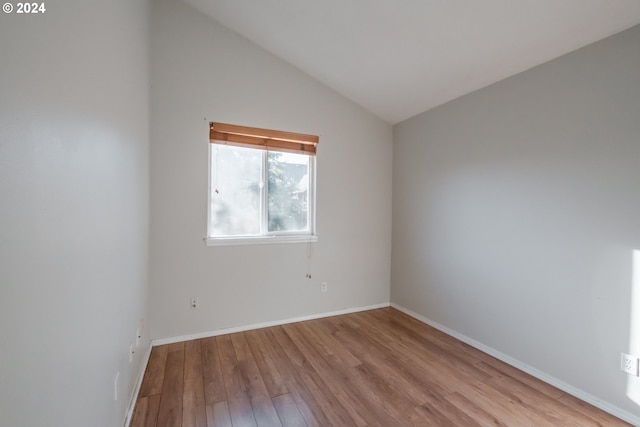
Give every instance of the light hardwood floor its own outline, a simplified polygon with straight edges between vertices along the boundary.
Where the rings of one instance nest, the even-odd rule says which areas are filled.
[[[152,351],[132,420],[131,427],[166,426],[198,427],[203,426],[438,426],[626,426],[630,425],[610,415],[432,328],[392,308],[385,308],[156,347]]]

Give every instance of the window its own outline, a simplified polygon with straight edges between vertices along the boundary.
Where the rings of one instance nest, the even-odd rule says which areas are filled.
[[[218,123],[210,123],[210,165],[209,210],[207,244],[215,245],[294,242],[310,242],[318,240],[315,234],[315,153],[318,136],[254,128]]]

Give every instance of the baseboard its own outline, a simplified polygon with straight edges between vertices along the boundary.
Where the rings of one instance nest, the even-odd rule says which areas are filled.
[[[221,329],[199,333],[166,338],[156,339],[152,340],[152,346],[157,346],[196,339],[205,338],[233,333],[281,325],[298,322],[352,313],[380,308],[389,307],[391,303],[387,302],[378,304],[366,306],[350,308],[329,312],[321,313],[298,317],[272,321]]]
[[[390,306],[438,330],[463,342],[510,365],[531,375],[573,396],[594,406],[635,426],[640,426],[640,418],[630,413],[558,379],[505,354],[485,345],[449,328],[395,303],[390,303]]]
[[[149,345],[141,363],[136,382],[134,389],[129,402],[128,408],[123,425],[125,427],[129,427],[135,407],[141,386],[144,376],[149,360],[152,348],[152,345]]]

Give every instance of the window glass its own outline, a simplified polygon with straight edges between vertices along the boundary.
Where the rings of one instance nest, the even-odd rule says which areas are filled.
[[[216,144],[211,146],[211,171],[210,220],[209,233],[210,237],[253,235],[259,235],[261,230],[262,180],[262,151],[248,148]]]
[[[309,175],[310,171],[309,166],[310,156],[306,155],[271,151],[267,153],[268,186],[267,196],[268,200],[268,232],[277,232],[304,231],[309,230]]]

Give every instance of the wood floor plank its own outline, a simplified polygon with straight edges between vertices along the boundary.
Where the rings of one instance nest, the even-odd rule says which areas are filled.
[[[185,346],[184,348],[185,354],[184,379],[189,379],[198,377],[203,378],[203,371],[201,347],[201,340],[192,340],[185,342]]]
[[[344,384],[351,395],[356,395],[361,402],[364,409],[376,417],[368,420],[368,425],[376,421],[382,422],[389,425],[408,424],[415,424],[418,415],[415,410],[416,405],[406,398],[402,390],[393,385],[394,381],[387,381],[388,377],[379,375],[368,365],[362,362],[337,340],[325,340],[319,339],[321,332],[314,333],[309,327],[309,323],[319,324],[319,322],[305,322],[301,326],[311,346],[320,353],[323,346],[332,345],[336,351],[324,352],[324,359],[335,372],[341,377],[351,379]]]
[[[432,354],[430,358],[428,352],[422,352],[414,347],[411,342],[402,341],[395,338],[393,331],[388,329],[387,325],[376,325],[370,338],[378,343],[385,351],[390,352],[392,359],[399,361],[408,367],[417,371],[421,378],[429,382],[429,387],[438,393],[444,395],[458,391],[469,386],[469,382],[479,382],[475,379],[471,378],[464,378],[464,381],[458,381],[461,376],[455,370],[443,371],[438,366],[434,366],[440,359]],[[366,327],[367,321],[353,315],[349,320],[361,325],[360,327]],[[450,377],[451,372],[455,377]]]
[[[481,382],[485,380],[491,376],[485,372],[478,370],[475,364],[481,363],[479,358],[475,357],[479,351],[475,349],[467,349],[465,358],[459,356],[458,349],[443,343],[443,339],[431,340],[426,339],[433,328],[423,326],[424,331],[418,333],[414,333],[413,329],[404,327],[404,325],[399,325],[392,312],[389,323],[388,321],[380,327],[386,330],[386,337],[398,336],[410,352],[419,357],[424,357],[425,353],[433,355],[428,362],[440,373],[459,378],[462,385],[472,379]],[[377,316],[376,314],[368,313],[360,313],[364,316]],[[433,335],[439,336],[442,333],[438,333]],[[448,340],[453,340],[450,336]]]
[[[259,426],[272,426],[276,427],[281,426],[277,413],[262,378],[245,337],[246,333],[240,333],[231,335],[231,340],[235,350],[242,379],[250,399],[256,421]]]
[[[322,322],[318,321],[319,322],[304,322],[299,324],[305,329],[306,333],[320,344],[326,353],[327,355],[334,354],[340,359],[345,366],[350,367],[356,366],[362,363],[360,359],[355,356],[340,342],[332,335],[331,331],[324,327]]]
[[[183,412],[182,423],[183,426],[203,427],[207,426],[204,391],[204,377],[202,359],[201,340],[192,340],[185,342],[184,353],[185,353],[184,372]]]
[[[282,427],[282,424],[278,416],[272,400],[267,394],[261,394],[251,398],[251,402],[256,420],[259,427]]]
[[[388,383],[381,377],[374,374],[365,363],[360,365],[350,368],[349,372],[350,376],[350,382],[356,392],[364,407],[376,417],[368,422],[370,423],[378,421],[386,425],[418,425],[421,417],[417,406],[403,397],[400,391]]]
[[[431,395],[429,402],[421,406],[420,411],[428,411],[427,413],[435,412],[442,415],[446,418],[447,422],[454,426],[476,427],[480,427],[481,425],[464,412],[459,409],[449,401],[444,398],[443,396]]]
[[[216,402],[214,405],[206,405],[207,423],[207,427],[232,427],[232,423],[230,415],[228,406],[226,401]]]
[[[242,367],[247,391],[250,396],[269,395],[258,369],[252,353],[245,337],[245,333],[231,334],[231,339],[238,363]]]
[[[397,310],[390,309],[387,315],[389,319],[389,325],[393,327],[399,327],[405,330],[409,330],[418,335],[436,351],[440,351],[441,357],[448,358],[454,357],[462,360],[470,364],[474,364],[488,359],[493,360],[493,357],[481,352],[465,343],[451,337],[438,330],[419,321]],[[371,315],[379,316],[378,312]]]
[[[140,397],[137,402],[131,421],[130,427],[155,427],[156,425],[161,394],[155,394],[150,396]]]
[[[185,344],[184,340],[183,342],[179,342],[170,344],[167,345],[167,350],[169,353],[178,351],[179,352],[184,352]]]
[[[203,375],[205,402],[207,406],[214,407],[216,403],[226,401],[226,395],[223,378],[220,359],[218,352],[218,345],[215,337],[201,339],[201,348],[203,371]]]
[[[508,397],[520,405],[533,411],[553,424],[557,425],[560,424],[570,427],[597,427],[597,423],[586,418],[576,411],[566,407],[556,400],[552,399],[547,399],[543,394],[532,388],[508,376],[495,376],[486,381],[486,384]]]
[[[417,412],[422,418],[417,422],[412,425],[423,427],[458,427],[458,424],[455,424],[452,420],[435,408],[431,406],[425,405],[425,406],[417,408]]]
[[[273,403],[276,409],[278,415],[284,427],[306,427],[306,424],[302,415],[299,410],[295,401],[291,394],[288,393],[272,398]]]
[[[218,347],[228,405],[231,418],[234,427],[257,426],[252,407],[250,397],[246,389],[246,383],[242,375],[230,335],[223,335],[216,338]]]
[[[161,393],[163,382],[168,351],[168,346],[166,345],[154,347],[153,346],[149,359],[139,394],[140,397],[144,397]]]
[[[313,344],[306,338],[300,325],[293,324],[283,325],[284,329],[296,346],[313,368],[320,376],[327,389],[337,398],[341,405],[347,412],[356,426],[365,426],[374,420],[370,413],[354,395],[353,390],[350,386],[337,371],[328,364],[317,351],[313,349]]]
[[[328,424],[323,425],[341,426],[339,425],[355,425],[354,421],[341,404],[337,396],[332,393],[324,383],[321,378],[302,354],[290,337],[284,331],[282,326],[272,328],[272,334],[283,350],[300,380],[300,382],[322,409],[322,413],[326,419]]]
[[[599,427],[620,427],[629,426],[629,424],[621,420],[615,418],[595,407],[571,395],[565,394],[558,399],[558,401],[567,406],[569,410],[579,412],[589,419],[595,421]]]
[[[402,341],[412,348],[415,353],[420,354],[427,352],[433,355],[432,364],[439,367],[445,366],[448,370],[468,376],[472,377],[480,381],[487,379],[489,375],[475,368],[475,364],[481,361],[475,357],[478,351],[467,351],[462,355],[457,348],[453,348],[441,339],[433,339],[436,335],[424,327],[418,330],[414,329],[409,322],[401,323],[392,316],[389,316],[390,321],[382,325],[387,331],[401,337]],[[364,312],[360,313],[361,317],[370,319],[379,319],[380,313]]]
[[[430,381],[416,374],[416,369],[388,352],[388,348],[379,344],[374,340],[359,333],[347,325],[341,323],[335,333],[336,337],[355,354],[374,370],[378,375],[404,392],[409,400],[420,406],[428,402],[432,393],[445,394],[445,389]]]
[[[305,426],[312,427],[463,426],[467,427],[506,426],[565,427],[624,426],[628,424],[533,377],[392,308],[379,309],[156,347],[152,350],[132,419],[132,427],[200,426]]]
[[[170,347],[168,352],[161,397],[159,406],[157,427],[181,427],[182,423],[183,396],[184,384],[184,351],[178,350],[178,346],[174,346],[174,350]]]
[[[306,423],[310,427],[318,427],[331,425],[322,408],[319,401],[315,399],[313,395],[289,358],[273,334],[274,329],[262,329],[257,332],[261,337],[264,344],[270,347],[270,352],[273,358],[275,366],[286,385],[298,407]]]
[[[502,394],[487,384],[482,383],[478,384],[473,384],[465,390],[465,397],[480,407],[494,415],[505,424],[511,426],[551,427],[555,425],[540,416],[509,397]]]
[[[460,393],[456,392],[444,398],[451,403],[457,408],[471,418],[477,423],[484,427],[507,427],[509,426],[497,418],[491,412],[493,411],[486,411],[472,402]]]
[[[558,399],[565,394],[563,391],[532,376],[516,368],[498,360],[497,358],[492,360],[487,360],[475,365],[477,369],[481,370],[493,376],[501,376],[505,375],[515,379],[544,394],[554,399]]]
[[[197,427],[207,427],[206,408],[204,397],[204,388],[202,375],[190,378],[186,378],[186,359],[185,362],[185,374],[183,398],[182,426]]]
[[[283,395],[289,393],[286,383],[276,365],[274,353],[272,347],[265,340],[261,330],[246,331],[247,342],[253,355],[259,371],[269,394],[272,397]]]

